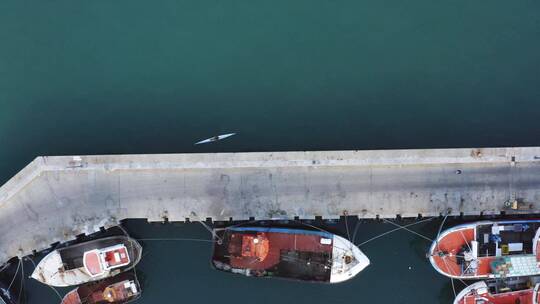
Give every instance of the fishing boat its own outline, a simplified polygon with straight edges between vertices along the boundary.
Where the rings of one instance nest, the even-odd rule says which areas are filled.
[[[141,288],[134,272],[124,273],[96,282],[89,283],[80,286],[65,295],[61,303],[62,304],[124,304],[137,300],[141,295]]]
[[[518,221],[483,221],[459,225],[442,232],[432,245],[429,252],[430,261],[434,268],[440,273],[451,278],[468,279],[476,279],[505,278],[540,275],[540,254],[538,247],[540,220],[520,220]]]
[[[516,304],[538,304],[540,299],[538,292],[540,279],[539,277],[523,277],[521,278],[514,278],[506,280],[497,280],[479,281],[468,286],[457,295],[453,303],[456,304]]]
[[[213,266],[219,270],[255,277],[274,277],[314,282],[337,283],[351,279],[369,265],[369,259],[361,252],[359,248],[344,238],[328,232],[298,229],[258,227],[235,227],[214,230],[214,247],[212,261]]]
[[[237,133],[231,133],[227,134],[224,134],[216,136],[206,139],[200,141],[195,143],[195,145],[204,144],[214,142],[225,139],[226,138],[230,137],[236,134]]]
[[[47,285],[62,287],[77,285],[93,281],[101,280],[118,274],[133,268],[141,260],[142,246],[135,240],[126,236],[111,236],[69,246],[55,250],[50,253],[41,260],[35,269],[31,277]]]

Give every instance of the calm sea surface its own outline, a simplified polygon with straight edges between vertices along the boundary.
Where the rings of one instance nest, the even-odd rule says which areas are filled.
[[[511,1],[346,0],[248,1],[164,0],[160,1],[120,0],[67,1],[0,0],[0,185],[38,155],[129,153],[200,152],[456,147],[483,146],[540,146],[540,2],[535,0]],[[449,303],[453,296],[450,282],[431,269],[424,255],[429,243],[403,230],[362,246],[373,264],[352,281],[334,286],[239,277],[211,270],[209,263],[211,244],[203,242],[145,242],[145,257],[138,268],[144,281],[144,297],[139,303],[233,303],[244,302],[271,303]],[[127,222],[128,230],[137,237],[210,237],[200,224],[149,225],[142,222]],[[28,304],[59,303],[54,291],[27,279]],[[360,242],[392,228],[388,223],[361,223],[356,240]],[[229,131],[239,135],[213,145],[193,146],[195,141]],[[440,219],[414,227],[418,231],[433,238]],[[25,263],[28,275],[32,264]]]

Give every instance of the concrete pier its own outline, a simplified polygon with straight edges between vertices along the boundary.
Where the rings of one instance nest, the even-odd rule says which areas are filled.
[[[212,219],[217,220],[265,219],[302,218],[337,218],[345,214],[366,218],[383,217],[395,217],[436,216],[450,209],[452,214],[496,214],[502,211],[532,213],[540,213],[540,147],[502,148],[357,151],[294,152],[138,155],[72,156],[38,157],[18,174],[0,188],[0,263],[14,256],[21,256],[50,247],[52,243],[74,239],[78,234],[95,232],[101,227],[110,227],[127,218],[146,218],[151,221],[175,221]],[[519,212],[506,208],[505,201],[519,200]]]

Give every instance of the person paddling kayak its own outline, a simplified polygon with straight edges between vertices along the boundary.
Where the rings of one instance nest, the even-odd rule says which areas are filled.
[[[204,144],[218,141],[232,136],[236,134],[237,133],[231,133],[227,134],[224,134],[216,136],[203,140],[200,141],[195,143],[195,145]]]

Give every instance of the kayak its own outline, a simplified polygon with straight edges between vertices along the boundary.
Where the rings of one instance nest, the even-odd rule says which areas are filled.
[[[231,133],[227,134],[224,134],[216,136],[203,140],[200,141],[195,143],[195,145],[204,144],[218,141],[232,136],[236,134],[237,133]]]

